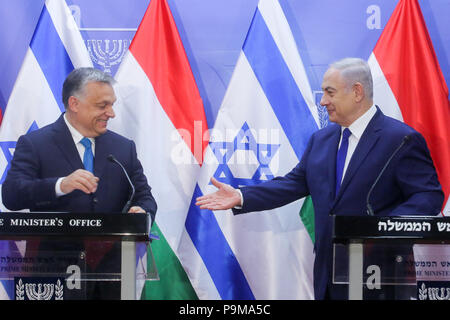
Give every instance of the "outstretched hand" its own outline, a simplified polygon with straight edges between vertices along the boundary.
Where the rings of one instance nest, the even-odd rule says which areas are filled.
[[[211,183],[219,189],[214,193],[202,196],[196,199],[196,205],[201,207],[199,209],[220,210],[224,210],[232,208],[241,205],[241,197],[238,191],[229,185],[219,182],[215,178],[211,178]]]

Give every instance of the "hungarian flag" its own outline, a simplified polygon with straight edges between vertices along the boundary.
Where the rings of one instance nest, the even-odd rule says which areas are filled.
[[[450,215],[450,204],[449,200],[450,186],[450,106],[448,98],[449,91],[441,70],[419,5],[417,0],[400,0],[388,22],[369,59],[374,81],[374,103],[378,105],[384,113],[403,121],[421,133],[424,137],[430,150],[445,196],[443,215]]]
[[[203,104],[181,40],[169,6],[165,0],[152,0],[149,5],[127,53],[116,75],[117,84],[116,93],[118,100],[115,107],[116,117],[111,123],[111,129],[136,141],[138,155],[158,205],[158,210],[152,232],[159,236],[160,240],[153,241],[152,245],[160,280],[152,282],[144,288],[142,297],[146,299],[196,299],[197,295],[193,289],[180,261],[186,256],[198,254],[190,244],[184,225],[200,167],[202,163],[203,151],[209,140]]]

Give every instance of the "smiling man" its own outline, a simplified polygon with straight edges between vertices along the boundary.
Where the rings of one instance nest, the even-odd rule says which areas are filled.
[[[437,215],[441,209],[444,198],[431,157],[424,139],[421,134],[405,124],[384,115],[380,109],[372,103],[373,88],[370,68],[364,60],[356,58],[348,58],[332,63],[324,76],[322,86],[324,93],[320,103],[327,108],[330,121],[335,123],[314,133],[311,138],[299,164],[290,172],[285,175],[257,185],[235,189],[212,178],[212,183],[218,188],[217,192],[197,198],[197,203],[202,209],[221,210],[233,208],[234,215],[249,212],[267,210],[282,206],[311,194],[315,215],[315,237],[314,290],[316,299],[346,299],[348,295],[345,288],[332,283],[333,248],[332,241],[332,215],[367,215],[366,197],[386,163],[390,162],[374,189],[369,200],[372,204],[374,214],[382,216],[391,215]]]
[[[115,117],[113,105],[116,100],[113,87],[114,79],[102,71],[92,68],[77,68],[70,73],[63,84],[62,97],[66,112],[54,123],[20,137],[18,141],[12,162],[2,188],[3,203],[10,210],[28,209],[32,211],[109,212],[121,212],[130,194],[130,187],[126,177],[119,166],[107,160],[110,153],[122,163],[136,188],[135,196],[129,212],[149,212],[154,219],[156,211],[156,204],[137,156],[134,142],[108,130],[107,126],[108,120]]]
[[[372,79],[367,73],[371,71],[365,69],[363,65],[351,65],[350,62],[354,60],[344,60],[335,63],[328,69],[324,75],[322,86],[323,94],[320,104],[327,108],[330,121],[338,124],[344,127],[348,127],[354,122],[368,111],[372,106],[373,93],[372,88],[373,88]]]
[[[63,101],[66,111],[54,123],[19,137],[9,171],[2,187],[3,204],[10,210],[28,209],[32,211],[85,213],[89,212],[108,213],[118,213],[128,207],[128,201],[131,191],[130,185],[121,167],[107,159],[112,155],[123,165],[135,187],[135,195],[128,211],[129,213],[148,212],[154,221],[157,206],[137,155],[135,143],[107,129],[108,120],[115,117],[113,106],[116,99],[113,88],[114,78],[94,68],[80,68],[72,71],[65,80],[62,91]],[[110,273],[120,273],[120,242],[88,242],[78,241],[50,241],[42,240],[39,246],[39,255],[49,251],[53,257],[66,257],[67,252],[77,252],[86,250],[86,267],[89,272]],[[120,295],[120,281],[91,282],[86,283],[86,297],[90,299],[118,299]]]

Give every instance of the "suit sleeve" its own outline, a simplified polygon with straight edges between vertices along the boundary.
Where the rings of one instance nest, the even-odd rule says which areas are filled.
[[[145,211],[149,213],[152,219],[152,223],[154,221],[157,209],[157,205],[155,200],[151,192],[151,188],[148,183],[141,164],[137,156],[136,147],[134,142],[132,141],[132,146],[131,150],[132,154],[132,172],[130,178],[133,183],[135,187],[135,196],[133,201],[132,206],[138,206],[142,207]]]
[[[410,135],[411,138],[407,147],[401,155],[396,168],[396,180],[401,190],[403,201],[389,215],[436,215],[441,211],[444,199],[444,195],[439,182],[435,168],[424,138],[417,132]]]
[[[280,207],[287,204],[309,195],[309,191],[306,176],[306,169],[308,158],[312,145],[314,139],[310,139],[309,143],[303,155],[301,160],[289,173],[284,176],[277,177],[271,180],[255,186],[243,187],[241,190],[244,201],[242,209],[233,209],[233,213],[237,214],[256,211],[269,210]]]
[[[26,209],[34,210],[42,206],[47,205],[56,200],[55,185],[58,177],[41,179],[39,176],[40,161],[36,151],[35,147],[27,136],[21,136],[17,142],[13,158],[5,180],[2,187],[2,200],[4,205],[11,211]]]

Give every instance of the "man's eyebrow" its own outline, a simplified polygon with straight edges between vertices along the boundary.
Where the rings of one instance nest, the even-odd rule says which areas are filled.
[[[325,91],[329,91],[328,92],[332,91],[336,91],[337,90],[333,87],[329,86],[326,87],[321,90]]]

